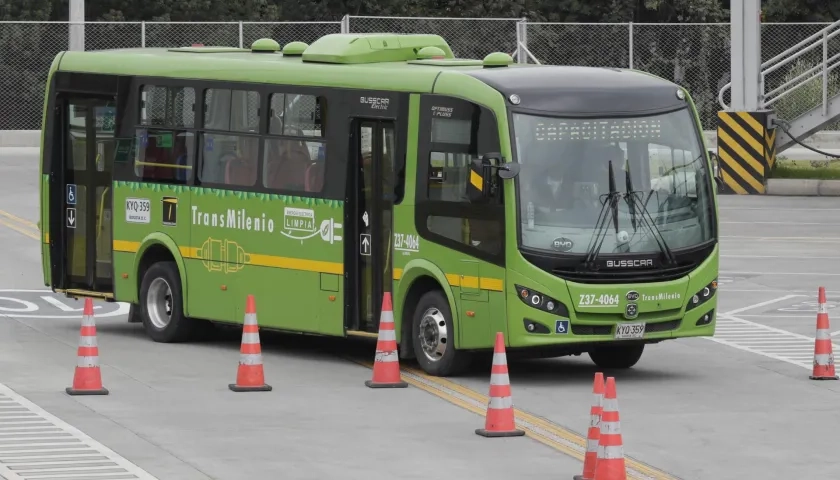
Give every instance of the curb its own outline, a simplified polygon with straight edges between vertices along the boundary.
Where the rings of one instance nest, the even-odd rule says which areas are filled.
[[[769,178],[767,182],[765,190],[765,195],[778,196],[840,196],[840,180],[797,179],[775,179]]]

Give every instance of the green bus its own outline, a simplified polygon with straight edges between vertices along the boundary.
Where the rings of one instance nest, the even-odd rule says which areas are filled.
[[[149,337],[158,342],[187,341],[205,325],[242,323],[247,294],[255,296],[261,328],[325,336],[376,336],[384,295],[391,294],[401,358],[414,358],[429,375],[448,376],[463,371],[475,354],[492,350],[496,332],[503,332],[509,352],[542,357],[588,354],[599,367],[630,368],[639,360],[645,345],[675,338],[714,335],[718,262],[717,186],[694,103],[683,87],[646,73],[622,69],[516,64],[506,52],[494,52],[481,59],[456,58],[447,42],[438,35],[340,34],[323,36],[310,44],[259,39],[248,49],[202,46],[59,53],[49,71],[44,107],[40,189],[44,285],[73,298],[90,297],[132,304],[129,321],[142,323]]]

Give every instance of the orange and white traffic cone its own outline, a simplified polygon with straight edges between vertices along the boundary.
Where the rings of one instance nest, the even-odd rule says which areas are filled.
[[[524,431],[516,428],[515,423],[515,416],[504,343],[504,337],[502,332],[497,332],[496,337],[491,374],[489,394],[489,402],[486,414],[485,429],[476,429],[475,434],[486,437],[509,437],[526,435]]]
[[[272,386],[265,384],[261,348],[254,296],[249,294],[247,298],[240,353],[240,360],[235,384],[228,384],[231,391],[238,392],[261,391],[272,391]]]
[[[383,298],[378,337],[372,376],[371,380],[365,381],[365,385],[371,388],[407,388],[407,383],[401,380],[398,352],[392,306],[391,296],[390,292],[385,292]]]
[[[622,439],[615,381],[614,377],[607,377],[603,405],[600,422],[599,445],[594,480],[626,480],[627,478]]]
[[[99,361],[99,354],[92,299],[86,297],[84,305],[77,356],[77,364],[74,375],[72,387],[66,387],[66,393],[70,395],[108,395],[109,391],[103,386]]]
[[[572,478],[575,480],[593,480],[595,476],[595,472],[598,454],[600,433],[600,424],[605,386],[603,373],[597,372],[594,379],[593,392],[594,397],[590,412],[590,424],[587,437],[587,449],[585,453],[583,471],[582,475],[577,475]]]
[[[830,324],[827,310],[825,292],[824,287],[819,287],[818,299],[819,303],[816,332],[813,368],[810,379],[815,380],[838,380],[835,369],[832,342],[830,332]]]

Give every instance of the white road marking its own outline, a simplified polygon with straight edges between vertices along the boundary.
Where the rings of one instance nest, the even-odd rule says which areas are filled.
[[[813,369],[814,338],[763,325],[729,315],[722,315],[718,318],[716,331],[714,337],[703,337],[709,340],[738,349],[795,365],[809,370]],[[833,348],[836,352],[840,347],[835,344]]]
[[[810,293],[810,291],[800,290],[778,289],[770,289],[772,288],[764,289],[732,289],[727,287],[724,291],[729,292],[757,293],[804,293],[802,294]],[[724,288],[721,284],[718,289],[724,290]],[[825,291],[828,293],[828,290]]]
[[[808,272],[759,272],[727,271],[720,271],[720,274],[727,275],[744,275],[767,276],[795,275],[822,276],[840,276],[840,273],[830,273]],[[840,242],[840,238],[838,238],[838,242]]]
[[[816,256],[794,255],[751,255],[729,254],[721,254],[720,257],[723,258],[741,258],[745,259],[758,258],[787,259],[830,259],[835,260],[840,259],[840,256]]]
[[[747,210],[768,211],[772,211],[774,212],[782,210],[791,211],[840,211],[840,208],[810,208],[788,207],[736,207],[738,206],[728,207],[720,206],[719,209],[722,210]]]
[[[819,222],[792,222],[770,221],[721,221],[720,224],[762,224],[785,225],[802,225],[825,226],[840,226],[840,225],[836,224],[830,224]]]
[[[63,315],[53,315],[40,313],[41,308],[34,302],[35,298],[25,299],[16,298],[13,293],[45,293],[50,294],[52,290],[40,289],[0,289],[1,293],[8,294],[4,297],[0,297],[0,301],[13,301],[22,304],[27,304],[25,309],[18,308],[0,307],[0,312],[5,311],[9,314],[0,313],[0,317],[13,318],[59,319],[78,318],[83,308],[74,308],[63,303],[60,299],[46,295],[42,295],[38,298],[53,307],[58,311],[67,312]],[[130,309],[130,304],[123,302],[115,302],[116,309],[103,313],[96,313],[96,318],[106,318],[119,316],[127,314]],[[102,304],[97,305],[94,303],[94,310],[102,308]],[[17,313],[19,312],[37,312],[35,313]],[[108,309],[113,308],[109,304]]]
[[[722,316],[728,316],[761,307],[765,306],[792,298],[806,296],[801,294],[793,294],[785,296],[743,307],[720,314]]]
[[[50,479],[65,478],[102,478],[148,480],[157,480],[156,478],[82,432],[45,411],[4,385],[0,383],[0,478],[7,480]]]

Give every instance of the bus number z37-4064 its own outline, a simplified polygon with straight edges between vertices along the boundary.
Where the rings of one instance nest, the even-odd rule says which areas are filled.
[[[579,294],[579,302],[578,306],[605,307],[613,307],[619,305],[619,295],[601,294],[602,295],[589,294]]]

